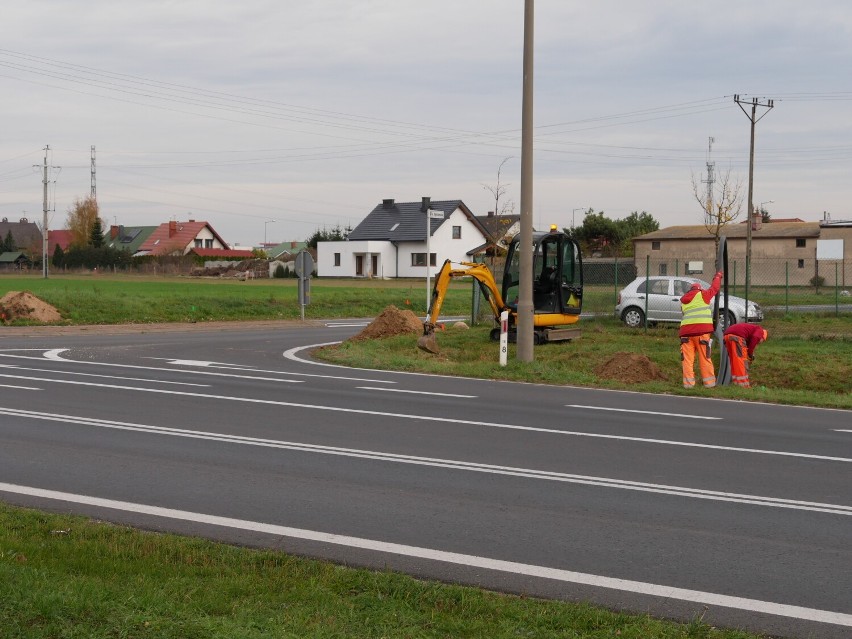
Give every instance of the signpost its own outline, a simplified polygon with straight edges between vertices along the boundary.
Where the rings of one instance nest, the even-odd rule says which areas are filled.
[[[295,268],[298,278],[298,296],[300,307],[301,320],[304,321],[305,317],[305,306],[310,303],[310,281],[314,266],[314,262],[311,254],[307,251],[303,250],[297,254],[295,262]]]
[[[431,219],[444,219],[444,211],[428,209],[426,219],[426,313],[428,314],[430,310],[431,300],[431,285],[430,281],[431,277],[431,255],[430,251]]]
[[[500,322],[501,326],[500,331],[500,338],[499,343],[500,347],[499,362],[501,367],[507,366],[508,348],[508,311],[502,311],[500,315]]]

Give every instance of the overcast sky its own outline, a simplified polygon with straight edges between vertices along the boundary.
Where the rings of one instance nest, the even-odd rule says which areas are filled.
[[[91,192],[91,146],[96,148],[96,188],[102,215],[108,224],[153,225],[172,219],[208,220],[227,242],[246,245],[307,238],[316,228],[355,225],[382,200],[461,199],[479,216],[493,209],[498,168],[506,157],[501,182],[520,213],[520,145],[524,0],[286,0],[105,2],[98,0],[4,2],[0,30],[0,217],[41,221],[43,148],[50,145],[51,185],[51,228],[63,228],[69,206]],[[634,211],[649,211],[663,225],[702,223],[702,212],[693,195],[691,179],[705,180],[709,136],[717,175],[728,171],[747,188],[750,123],[732,97],[774,99],[774,106],[756,126],[754,201],[776,217],[852,219],[852,13],[846,0],[715,2],[537,0],[535,8],[535,106],[534,225],[570,226],[588,206],[619,219]]]

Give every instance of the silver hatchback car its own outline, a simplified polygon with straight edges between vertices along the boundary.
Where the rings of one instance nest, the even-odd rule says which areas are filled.
[[[615,309],[618,315],[627,326],[636,328],[644,325],[646,307],[648,322],[680,322],[682,317],[680,299],[691,287],[697,281],[704,289],[709,288],[709,284],[701,279],[685,276],[651,276],[637,278],[620,291]],[[728,295],[729,308],[724,308],[724,296],[720,297],[720,317],[723,327],[740,322],[755,322],[762,321],[764,317],[763,312],[758,304],[750,300],[748,306],[748,314],[746,315],[745,300],[739,297]]]

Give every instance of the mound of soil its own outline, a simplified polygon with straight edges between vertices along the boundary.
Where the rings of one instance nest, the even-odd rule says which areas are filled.
[[[601,378],[617,380],[626,383],[637,383],[658,380],[665,380],[666,378],[656,364],[649,360],[647,356],[635,353],[623,352],[617,352],[606,361],[595,369],[595,374]]]
[[[57,309],[51,305],[44,302],[29,292],[10,291],[0,299],[0,319],[7,322],[17,319],[22,319],[45,323],[56,322],[62,319]]]
[[[353,341],[382,338],[406,334],[423,334],[423,322],[410,310],[402,310],[391,304],[363,330],[349,340]]]

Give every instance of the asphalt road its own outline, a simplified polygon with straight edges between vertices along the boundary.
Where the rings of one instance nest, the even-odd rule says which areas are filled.
[[[354,322],[219,330],[198,325],[178,330],[109,334],[96,328],[59,335],[26,331],[0,333],[0,498],[10,503],[89,515],[151,529],[174,531],[457,582],[560,599],[584,599],[610,607],[687,620],[701,615],[709,623],[793,637],[851,637],[852,631],[852,423],[850,412],[340,368],[310,362],[306,346],[340,340],[361,329]]]

